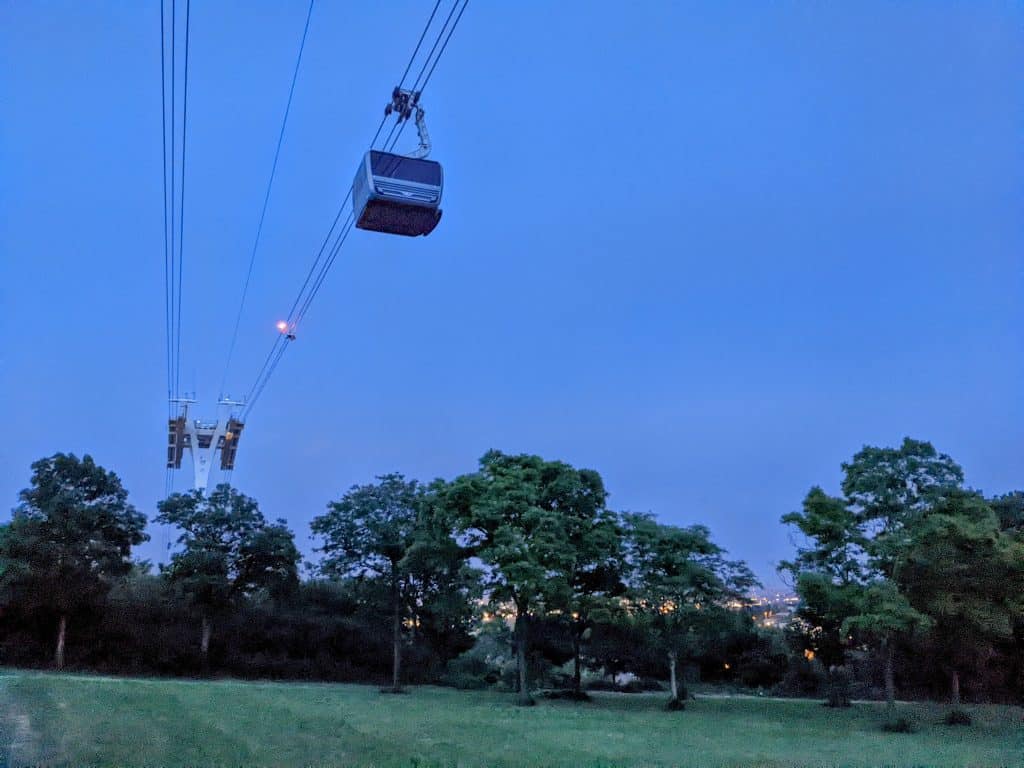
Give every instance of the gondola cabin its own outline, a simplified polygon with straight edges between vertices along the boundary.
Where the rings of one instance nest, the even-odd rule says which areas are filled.
[[[367,230],[409,236],[427,235],[434,230],[441,217],[440,207],[443,184],[442,166],[435,161],[409,157],[370,149],[365,155],[357,170],[353,184],[353,208],[356,226]]]

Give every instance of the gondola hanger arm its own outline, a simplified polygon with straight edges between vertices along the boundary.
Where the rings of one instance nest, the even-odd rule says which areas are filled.
[[[432,146],[425,122],[425,111],[419,103],[421,92],[394,87],[392,94],[392,100],[385,106],[385,116],[397,114],[399,123],[413,117],[417,130],[419,142],[419,146],[406,156],[418,159],[426,158],[430,153]]]

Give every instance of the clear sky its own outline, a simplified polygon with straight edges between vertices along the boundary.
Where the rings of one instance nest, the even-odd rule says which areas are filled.
[[[308,552],[308,520],[351,485],[391,470],[426,480],[470,471],[487,448],[538,453],[602,471],[615,508],[653,512],[669,523],[708,523],[716,539],[775,586],[774,563],[792,553],[789,533],[777,522],[814,483],[836,491],[840,464],[866,443],[893,445],[906,435],[930,440],[964,464],[969,483],[992,494],[1024,486],[1024,228],[1021,217],[1024,174],[1024,5],[1012,2],[611,2],[507,3],[472,1],[424,97],[435,153],[446,169],[444,219],[430,238],[406,239],[355,230],[248,424],[233,480],[272,517],[285,517]],[[164,487],[165,404],[159,2],[0,2],[0,383],[4,412],[0,459],[0,505],[13,506],[34,459],[59,451],[88,452],[121,475],[137,506],[151,516]],[[204,401],[197,415],[211,415],[305,17],[306,1],[194,2],[192,18],[184,259],[182,383]],[[239,395],[250,385],[342,199],[430,9],[431,2],[360,3],[317,0],[227,392]],[[142,553],[158,560],[162,533]]]

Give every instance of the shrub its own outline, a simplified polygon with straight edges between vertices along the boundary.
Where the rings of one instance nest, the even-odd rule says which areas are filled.
[[[591,701],[591,697],[584,691],[577,692],[571,689],[560,689],[558,690],[548,690],[543,692],[542,696],[547,699],[556,700],[566,700],[586,702]]]
[[[781,696],[810,697],[819,695],[824,688],[825,674],[820,663],[802,658],[794,660],[788,668],[781,682],[771,689],[772,695]]]
[[[953,709],[947,713],[943,720],[946,725],[953,726],[970,726],[972,723],[972,718],[966,711],[959,709]]]
[[[623,693],[632,693],[661,692],[665,690],[665,686],[660,682],[652,679],[641,678],[639,679],[634,679],[622,684],[618,684],[607,680],[601,679],[592,680],[585,685],[586,690],[593,691],[601,691]]]
[[[477,690],[485,688],[498,682],[500,673],[483,657],[470,651],[463,654],[448,662],[445,673],[441,679],[441,684],[463,690]]]
[[[893,733],[911,733],[915,731],[915,726],[910,720],[904,717],[899,717],[885,722],[882,726],[882,731]]]

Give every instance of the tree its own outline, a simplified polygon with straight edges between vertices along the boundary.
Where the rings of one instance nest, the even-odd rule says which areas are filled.
[[[573,696],[583,700],[581,673],[582,650],[596,622],[609,620],[621,610],[622,597],[625,592],[622,573],[623,567],[622,532],[616,514],[605,508],[607,494],[600,475],[592,470],[578,470],[562,465],[555,468],[554,481],[546,485],[545,506],[561,513],[570,557],[566,561],[564,604],[550,606],[569,627],[572,642],[573,670]]]
[[[724,560],[724,551],[710,540],[710,532],[706,527],[698,525],[682,528],[660,524],[648,515],[625,515],[631,600],[634,610],[643,617],[667,658],[670,676],[671,694],[669,708],[682,709],[685,691],[681,696],[677,673],[678,662],[692,657],[697,649],[700,626],[706,623],[705,616],[725,609],[728,601],[744,601],[757,582],[749,568],[742,562]]]
[[[957,492],[963,482],[963,470],[947,455],[940,453],[928,442],[905,438],[899,448],[864,447],[848,462],[843,464],[842,498],[832,497],[814,486],[805,498],[802,511],[783,515],[782,522],[796,527],[805,537],[795,560],[781,563],[780,570],[790,572],[802,604],[797,612],[815,634],[808,639],[829,669],[829,705],[848,706],[843,669],[847,641],[852,628],[876,642],[885,653],[887,695],[894,684],[891,655],[895,638],[927,623],[900,592],[898,572],[915,527],[940,501]]]
[[[1017,490],[1009,493],[991,498],[987,502],[999,520],[1001,530],[1024,537],[1024,491]]]
[[[0,532],[0,584],[8,601],[30,603],[53,610],[58,622],[54,661],[57,670],[64,667],[66,637],[69,615],[94,603],[108,592],[114,581],[129,572],[131,547],[146,540],[144,516],[128,503],[128,495],[117,476],[96,464],[88,454],[78,459],[74,454],[59,454],[33,463],[31,485],[20,493],[20,505],[15,509],[12,521]]]
[[[888,718],[891,722],[895,715],[894,646],[898,639],[931,626],[931,619],[914,609],[907,598],[892,580],[880,579],[865,588],[859,596],[859,603],[856,613],[852,613],[842,624],[842,635],[857,632],[876,642],[884,654],[884,679]]]
[[[455,478],[447,490],[446,503],[467,554],[478,558],[488,567],[484,579],[485,592],[494,608],[510,606],[515,615],[514,640],[518,668],[519,704],[533,704],[529,689],[527,658],[530,619],[539,613],[564,607],[569,603],[572,591],[570,576],[577,561],[577,554],[570,540],[574,517],[585,516],[584,508],[601,508],[595,497],[604,493],[592,477],[562,462],[550,462],[533,455],[507,455],[497,451],[490,451],[481,458],[479,472]]]
[[[801,511],[788,513],[782,517],[781,522],[796,527],[804,538],[804,545],[797,548],[797,558],[792,561],[783,561],[780,565],[780,571],[786,571],[796,578],[805,573],[821,574],[837,585],[855,584],[863,580],[863,538],[859,529],[858,517],[849,507],[844,499],[829,496],[819,487],[813,486],[804,499]]]
[[[948,455],[939,453],[930,443],[906,437],[899,448],[883,448],[866,446],[854,456],[851,462],[842,464],[844,475],[842,486],[848,508],[854,512],[861,532],[861,540],[869,558],[869,565],[884,576],[890,577],[902,552],[909,542],[908,529],[944,497],[962,487],[964,476],[961,467]]]
[[[952,704],[957,707],[961,702],[960,671],[964,666],[992,653],[992,642],[1012,639],[1015,619],[1024,611],[1024,544],[1001,530],[999,519],[980,495],[965,490],[949,494],[926,516],[917,522],[909,532],[911,537],[899,570],[899,579],[912,605],[934,622],[933,636],[949,667]]]
[[[803,502],[801,511],[788,513],[782,517],[782,522],[795,527],[803,535],[803,545],[798,547],[796,559],[780,563],[779,570],[791,574],[796,592],[802,600],[796,614],[810,631],[804,634],[804,643],[826,667],[829,677],[828,704],[837,708],[850,705],[844,670],[846,656],[846,633],[843,629],[844,622],[856,615],[865,579],[865,544],[858,516],[843,499],[830,496],[817,486],[810,489]]]
[[[320,567],[322,572],[333,577],[372,576],[384,579],[388,584],[392,617],[392,692],[401,692],[401,669],[403,602],[409,590],[409,570],[404,562],[416,542],[420,491],[416,480],[406,481],[401,474],[394,473],[377,477],[378,483],[352,487],[339,501],[329,503],[327,513],[314,519],[311,524],[312,532],[324,541],[320,549],[326,556]]]
[[[408,595],[406,605],[413,635],[428,642],[433,649],[438,662],[445,663],[473,646],[477,610],[482,593],[481,572],[470,564],[466,552],[454,538],[455,524],[445,503],[448,484],[441,479],[422,489],[418,499],[418,514],[414,541],[402,564],[407,574]]]
[[[199,491],[173,495],[158,503],[157,522],[177,526],[182,532],[176,542],[183,548],[174,554],[164,572],[165,577],[183,593],[200,614],[201,624],[200,649],[204,666],[208,665],[213,619],[227,611],[238,601],[261,590],[278,596],[295,589],[298,582],[297,565],[300,557],[284,519],[271,524],[266,521],[256,501],[226,484],[221,484],[207,497]]]
[[[623,578],[623,566],[620,528],[611,513],[602,513],[582,532],[576,542],[578,556],[570,574],[570,589],[567,613],[572,634],[573,652],[573,693],[578,698],[583,698],[581,674],[582,651],[597,624],[610,622],[623,612],[623,600],[626,590]]]

